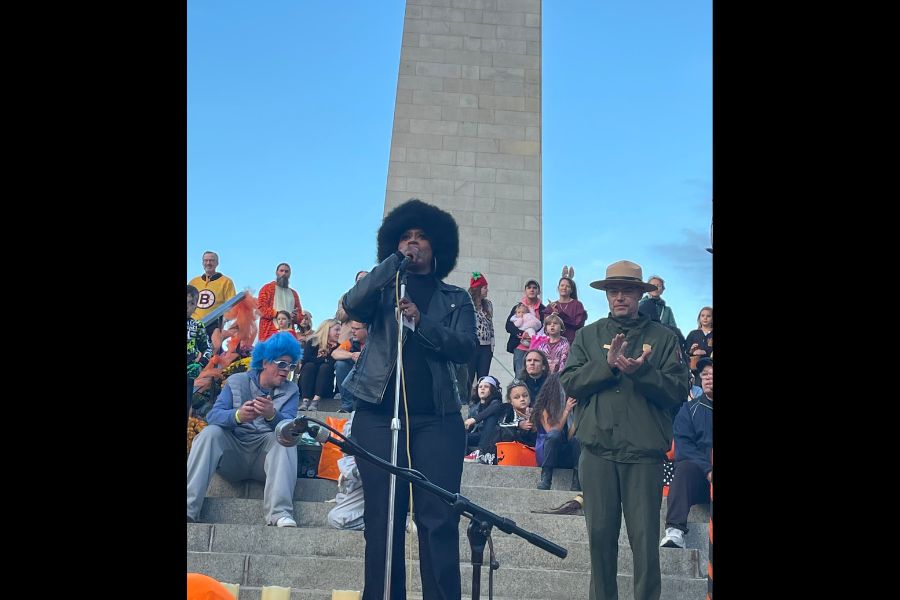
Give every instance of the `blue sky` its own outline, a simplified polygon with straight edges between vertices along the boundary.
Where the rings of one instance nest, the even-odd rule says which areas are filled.
[[[382,219],[405,2],[401,0],[275,0],[259,3],[216,0],[187,1],[187,280],[202,273],[201,253],[209,249],[219,253],[221,271],[233,279],[238,290],[250,287],[254,294],[274,277],[275,266],[283,261],[292,265],[291,283],[317,322],[333,315],[338,297],[349,288],[357,270],[371,268],[375,259],[375,234]],[[712,1],[543,0],[542,108],[543,298],[553,299],[562,264],[574,265],[580,296],[591,322],[609,313],[605,296],[587,284],[603,276],[606,265],[619,259],[630,259],[666,279],[666,298],[684,334],[694,328],[700,307],[712,304],[712,259],[709,253],[712,183]]]

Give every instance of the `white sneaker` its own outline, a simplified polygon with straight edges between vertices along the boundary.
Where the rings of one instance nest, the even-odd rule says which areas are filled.
[[[284,516],[279,518],[276,522],[276,527],[297,527],[296,521],[292,518],[288,516]]]
[[[477,449],[464,457],[464,462],[471,463],[478,462],[478,460],[481,455],[480,451]]]
[[[477,460],[479,462],[482,464],[493,465],[495,461],[496,456],[491,453],[484,453],[479,456]]]
[[[660,543],[660,547],[686,548],[683,537],[683,532],[677,528],[670,527],[665,529],[665,534]]]

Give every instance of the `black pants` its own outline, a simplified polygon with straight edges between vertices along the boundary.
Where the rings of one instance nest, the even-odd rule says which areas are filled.
[[[489,374],[490,365],[492,358],[492,351],[490,345],[481,345],[479,344],[469,360],[468,365],[468,379],[466,387],[470,389],[476,379]]]
[[[304,399],[312,399],[314,395],[321,398],[333,396],[334,385],[334,364],[328,360],[319,364],[312,362],[304,364],[300,373],[300,379],[301,397]]]
[[[461,596],[459,550],[459,515],[435,495],[413,487],[415,521],[418,531],[422,597],[430,600],[459,600]],[[459,493],[463,464],[463,449],[467,439],[459,412],[442,416],[430,415],[410,415],[410,449],[412,465],[436,485],[455,493]],[[379,600],[383,599],[388,507],[389,474],[364,460],[358,460],[357,464],[363,484],[365,499],[365,580],[363,600]],[[405,531],[409,500],[409,484],[397,478],[391,578],[391,600],[406,600],[405,562]],[[392,414],[362,409],[355,412],[352,437],[366,449],[385,460],[390,460],[391,439],[390,422]],[[401,407],[397,459],[398,465],[407,466],[405,418]]]
[[[486,441],[488,437],[493,435],[499,421],[499,416],[489,416],[474,427],[478,426],[476,431],[469,431],[467,434],[467,445],[466,452],[469,447],[480,447],[483,441]]]
[[[688,531],[687,520],[690,509],[693,504],[710,503],[710,484],[702,467],[690,461],[676,461],[673,479],[669,487],[667,499],[666,527],[675,527],[686,533]]]

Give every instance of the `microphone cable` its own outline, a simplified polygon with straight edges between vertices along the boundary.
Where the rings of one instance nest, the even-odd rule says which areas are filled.
[[[408,482],[409,504],[407,522],[405,529],[406,533],[405,547],[405,558],[407,572],[406,576],[408,581],[412,581],[414,575],[411,561],[413,537],[418,532],[414,520],[413,484]],[[410,436],[410,425],[407,392],[405,384],[405,368],[403,364],[396,376],[400,377],[406,426],[405,430],[406,448],[409,469],[413,468],[411,459]],[[401,323],[403,318],[399,308],[400,298],[400,270],[395,274],[395,300]],[[403,331],[401,326],[398,335],[402,335]],[[387,549],[388,553],[393,549]]]

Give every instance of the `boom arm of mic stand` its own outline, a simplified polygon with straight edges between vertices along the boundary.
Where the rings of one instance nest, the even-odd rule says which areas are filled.
[[[446,502],[461,514],[470,519],[488,523],[506,533],[516,535],[536,546],[560,558],[566,558],[568,550],[541,536],[523,529],[512,520],[498,515],[485,509],[459,494],[452,493],[430,482],[420,472],[393,465],[372,454],[350,439],[345,437],[341,434],[342,439],[329,437],[328,442],[336,445],[346,453],[363,459],[409,482],[434,494]],[[332,428],[326,427],[333,432]]]

